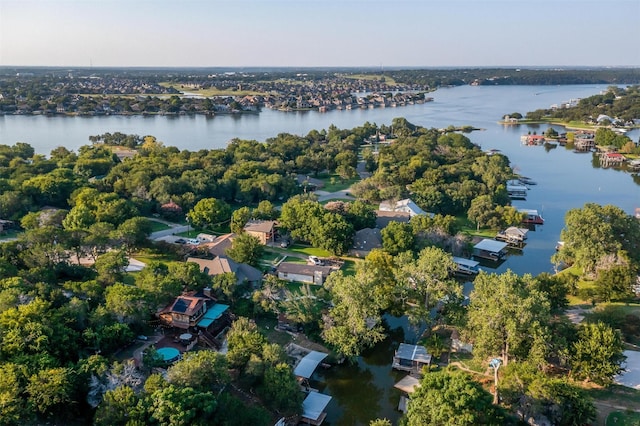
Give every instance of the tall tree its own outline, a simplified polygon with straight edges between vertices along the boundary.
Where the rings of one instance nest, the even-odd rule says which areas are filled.
[[[492,404],[492,395],[484,389],[467,374],[459,371],[441,371],[427,374],[421,381],[421,386],[411,395],[406,416],[406,426],[433,426],[494,425],[506,424],[506,416],[501,408]]]
[[[506,366],[512,357],[523,359],[536,356],[536,362],[543,363],[546,355],[546,348],[544,344],[549,318],[549,303],[543,294],[532,288],[531,283],[533,279],[529,274],[521,277],[509,270],[502,274],[489,274],[481,272],[474,282],[474,290],[471,294],[468,315],[467,333],[474,345],[474,354],[480,359],[485,359],[490,356],[500,356]]]
[[[604,385],[609,384],[613,381],[613,377],[623,371],[622,364],[626,358],[623,354],[624,346],[620,332],[601,322],[595,323],[582,323],[578,330],[578,338],[570,349],[570,355],[571,373],[574,377]]]
[[[211,227],[225,222],[229,220],[231,216],[231,209],[229,205],[223,201],[215,198],[204,198],[197,203],[194,207],[187,215],[189,219],[194,226],[205,227]]]

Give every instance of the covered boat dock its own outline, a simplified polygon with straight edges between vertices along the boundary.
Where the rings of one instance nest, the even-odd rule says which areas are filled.
[[[469,259],[454,256],[453,259],[457,266],[456,273],[471,275],[479,273],[480,269],[479,266],[479,262]]]
[[[324,410],[332,398],[330,396],[316,392],[310,392],[304,400],[302,406],[303,411],[302,416],[301,423],[317,426],[322,424],[325,419],[327,414]]]
[[[506,248],[508,244],[504,242],[487,239],[484,239],[474,246],[473,251],[474,256],[491,260],[496,261],[503,259],[506,255]]]

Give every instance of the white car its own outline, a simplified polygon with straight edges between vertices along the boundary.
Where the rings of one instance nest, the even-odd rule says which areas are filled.
[[[316,265],[320,266],[324,264],[324,262],[316,256],[312,255],[308,257],[308,261]]]
[[[189,239],[186,241],[190,244],[195,245],[197,245],[201,242],[197,239]]]

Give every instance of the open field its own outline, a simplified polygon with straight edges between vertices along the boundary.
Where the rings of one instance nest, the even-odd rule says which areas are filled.
[[[197,94],[205,97],[228,96],[236,96],[259,95],[264,95],[264,93],[257,92],[253,91],[243,90],[221,90],[214,88],[202,89],[198,89],[186,87],[178,83],[163,82],[158,84],[164,87],[171,87],[183,93],[185,92]]]
[[[354,74],[352,75],[342,75],[342,77],[352,79],[364,80],[373,81],[378,81],[384,78],[385,83],[392,86],[398,85],[397,84],[394,79],[386,75],[370,74]]]

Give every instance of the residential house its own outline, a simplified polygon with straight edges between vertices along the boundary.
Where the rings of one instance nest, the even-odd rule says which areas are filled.
[[[255,288],[259,287],[262,280],[262,272],[259,270],[247,264],[237,263],[231,259],[224,256],[218,256],[213,259],[205,259],[190,257],[186,261],[199,264],[200,271],[205,273],[212,277],[226,273],[234,273],[237,279],[236,283],[239,285],[246,283]]]
[[[277,222],[269,220],[258,220],[256,221],[250,221],[246,224],[244,228],[244,232],[257,238],[258,238],[263,245],[274,242],[275,240],[275,229]]]
[[[353,246],[351,250],[349,251],[351,255],[358,257],[364,257],[373,249],[382,247],[382,241],[380,229],[374,228],[365,228],[355,232]]]
[[[288,262],[282,262],[277,268],[277,274],[278,278],[287,281],[291,281],[315,284],[316,285],[322,285],[327,277],[334,269],[328,266],[312,265]]]
[[[426,214],[426,212],[419,207],[415,202],[408,198],[396,202],[389,200],[381,202],[379,206],[379,210],[384,211],[399,212],[403,212],[407,213],[412,217],[417,215]]]
[[[212,242],[206,244],[209,253],[215,256],[226,256],[226,250],[232,247],[232,241],[235,236],[236,235],[231,233],[216,237]]]
[[[394,222],[409,223],[411,217],[409,213],[403,212],[390,211],[376,210],[376,228],[383,229],[388,226],[390,222]]]
[[[211,302],[212,306],[215,302],[212,298],[204,294],[184,294],[176,298],[173,302],[158,313],[160,320],[166,325],[187,330],[188,329],[196,326],[197,322],[203,317],[208,308],[207,304]]]

